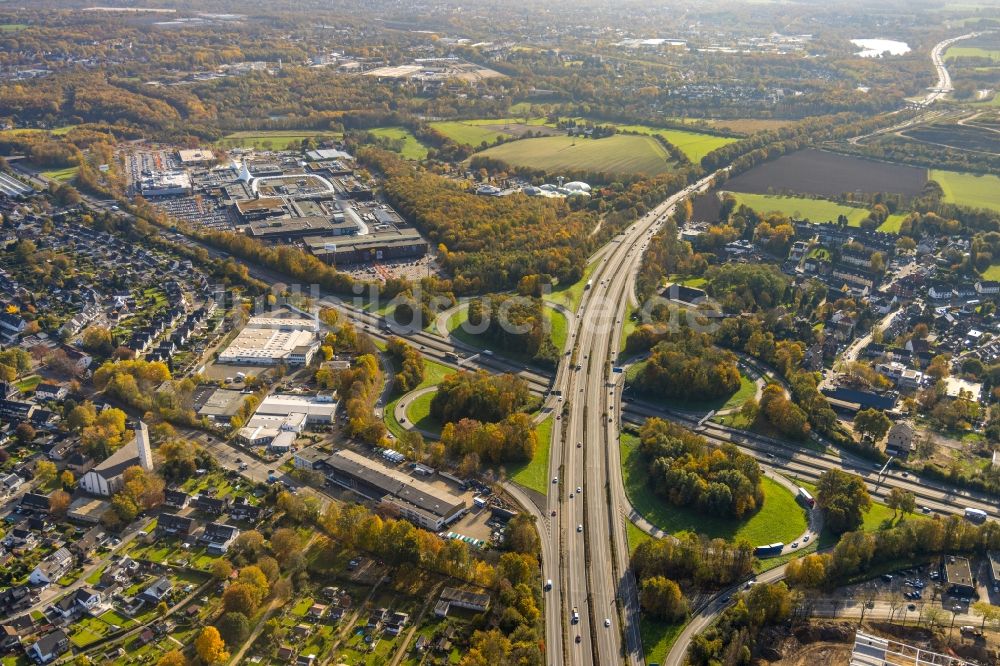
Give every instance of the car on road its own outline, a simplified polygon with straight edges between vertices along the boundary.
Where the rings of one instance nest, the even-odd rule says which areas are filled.
[[[605,627],[609,627],[611,626],[611,622],[609,618],[605,618],[604,621],[604,625]]]
[[[582,441],[578,441],[576,446],[578,447],[576,448],[582,448]]]
[[[555,509],[554,508],[551,512],[551,516],[555,517],[557,513]]]
[[[571,620],[572,624],[577,624],[579,621],[579,615],[577,607],[573,607],[571,611]]]
[[[575,638],[575,642],[577,643],[581,643],[582,639],[581,635],[577,635]]]
[[[583,529],[583,525],[582,524],[578,524],[577,528],[577,532],[580,533],[582,533]]]
[[[910,611],[915,611],[917,607],[916,606],[915,604],[911,603],[907,605],[907,610]]]
[[[558,477],[553,477],[552,483],[555,484],[559,483],[558,482]]]
[[[932,510],[928,507],[926,506],[922,506],[920,510],[921,510],[922,513],[927,514],[931,513]]]
[[[809,536],[808,534],[804,536],[803,535],[802,541],[803,543],[807,543],[809,540]]]
[[[576,493],[578,494],[581,494],[582,492],[582,487],[578,486],[576,489]]]
[[[791,548],[794,549],[798,548],[798,542],[792,542],[790,545]]]

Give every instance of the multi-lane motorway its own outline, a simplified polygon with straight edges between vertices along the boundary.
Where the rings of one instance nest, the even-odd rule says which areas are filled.
[[[558,562],[545,562],[545,574],[554,581],[554,588],[547,593],[547,664],[642,664],[643,658],[638,629],[639,618],[638,595],[629,569],[624,517],[627,504],[622,485],[617,448],[620,400],[611,366],[618,349],[625,310],[644,249],[650,235],[678,201],[711,184],[710,176],[667,199],[615,239],[599,258],[591,280],[592,287],[585,292],[571,336],[572,353],[555,385],[566,397],[565,438],[556,433],[549,463],[554,489],[549,493],[543,538],[549,540],[549,551],[560,553]]]

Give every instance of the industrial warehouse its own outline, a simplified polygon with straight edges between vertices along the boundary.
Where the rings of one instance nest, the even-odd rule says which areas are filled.
[[[250,319],[247,324],[219,356],[217,362],[223,364],[248,365],[262,365],[266,366],[282,364],[293,366],[301,366],[308,365],[319,348],[318,331],[318,323],[314,320],[268,316],[257,316]]]
[[[457,520],[467,511],[468,505],[461,497],[426,482],[415,479],[395,468],[384,465],[351,450],[340,450],[328,455],[313,455],[317,449],[307,449],[296,454],[295,466],[316,470],[324,473],[330,482],[369,498],[390,505],[402,517],[425,529],[437,531]]]

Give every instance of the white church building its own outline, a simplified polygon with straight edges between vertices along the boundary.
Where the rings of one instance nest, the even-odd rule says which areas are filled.
[[[146,424],[140,420],[134,427],[134,439],[120,448],[111,456],[90,470],[81,478],[79,485],[83,490],[94,495],[108,497],[120,491],[124,484],[124,471],[131,467],[138,466],[148,471],[153,471],[153,460],[149,436]]]

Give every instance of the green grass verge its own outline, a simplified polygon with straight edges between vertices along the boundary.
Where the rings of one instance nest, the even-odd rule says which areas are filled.
[[[424,380],[417,386],[416,390],[439,384],[446,375],[456,372],[456,370],[441,363],[425,358]],[[386,425],[390,432],[398,438],[402,436],[406,430],[398,421],[395,416],[395,409],[396,405],[402,397],[402,393],[394,396],[385,406],[383,412]]]
[[[617,128],[626,131],[630,131],[659,136],[663,138],[682,152],[693,164],[700,164],[701,159],[706,155],[716,149],[740,140],[736,138],[726,137],[684,130],[657,128],[645,125],[621,125]]]
[[[428,153],[427,147],[423,144],[407,129],[400,127],[388,127],[384,128],[376,128],[368,131],[373,135],[390,139],[403,141],[402,149],[399,151],[400,155],[406,159],[413,160],[422,160],[426,158]]]
[[[12,23],[5,23],[0,25],[0,32],[14,32],[22,30],[27,28],[29,26],[26,24]]]
[[[567,136],[557,136],[525,139],[511,142],[490,148],[477,154],[499,160],[513,166],[531,167],[555,174],[567,171],[590,171],[610,173],[656,175],[672,171],[674,166],[666,149],[650,136],[615,135],[599,139],[584,139]]]
[[[462,121],[442,121],[431,123],[431,127],[440,132],[456,143],[479,147],[484,141],[488,144],[494,143],[498,137],[505,137],[510,135],[490,128],[472,124]]]
[[[860,226],[861,222],[868,217],[869,213],[868,209],[847,206],[821,199],[812,199],[801,197],[730,192],[736,199],[738,203],[745,205],[762,214],[777,212],[797,220],[808,220],[815,223],[835,222],[842,213],[847,217],[849,226]]]
[[[544,296],[544,300],[560,304],[573,312],[576,312],[580,304],[586,284],[590,279],[599,262],[593,262],[586,267],[582,278],[575,283],[564,286],[558,286],[549,293]]]
[[[216,144],[223,148],[252,148],[258,150],[285,150],[296,147],[306,138],[338,138],[342,136],[340,132],[305,130],[279,130],[269,131],[261,130],[259,131],[246,131],[234,132],[220,139]]]
[[[534,456],[530,462],[507,465],[508,478],[525,487],[545,495],[548,493],[549,486],[548,471],[552,431],[554,420],[552,415],[536,426],[537,446]]]
[[[626,533],[630,553],[635,551],[636,548],[642,543],[653,539],[653,537],[645,532],[630,520],[626,524]]]
[[[1000,212],[1000,177],[993,175],[985,175],[939,170],[931,170],[929,178],[939,183],[944,193],[944,200],[951,203],[974,208],[982,208]]]
[[[76,176],[79,170],[79,166],[75,166],[57,170],[45,171],[41,172],[42,176],[62,182],[67,182],[73,180]]]
[[[673,506],[654,494],[646,480],[645,462],[638,450],[638,437],[629,433],[623,433],[621,439],[621,455],[625,489],[634,508],[650,522],[669,533],[692,531],[714,538],[724,538],[728,540],[745,539],[754,545],[792,541],[806,531],[807,525],[805,511],[797,503],[794,494],[768,477],[763,478],[765,501],[761,509],[747,519],[738,520],[706,515],[687,508]]]
[[[442,427],[441,422],[430,414],[430,406],[436,392],[428,392],[417,397],[408,404],[405,411],[406,417],[414,426],[423,431],[439,435]]]
[[[685,626],[686,622],[669,623],[642,616],[639,627],[641,640],[646,664],[664,664],[668,654],[672,646]]]

